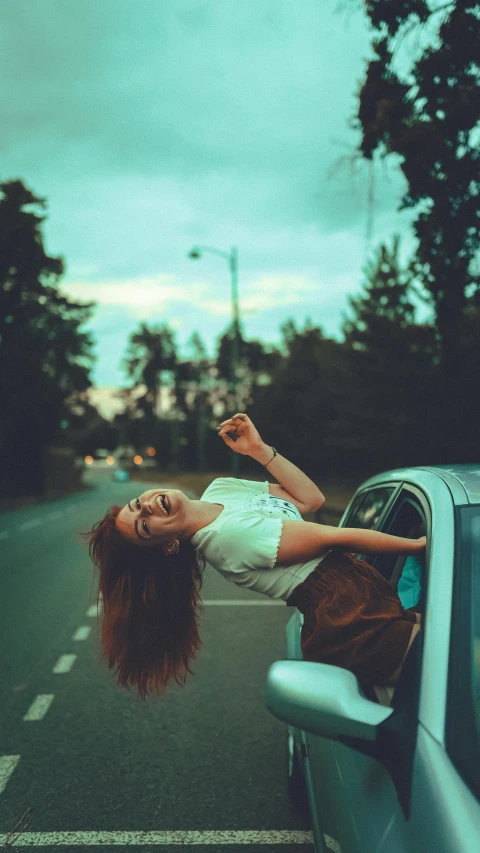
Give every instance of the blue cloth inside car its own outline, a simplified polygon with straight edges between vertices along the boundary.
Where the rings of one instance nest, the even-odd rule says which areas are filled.
[[[404,608],[408,609],[416,606],[420,599],[421,591],[422,566],[415,555],[409,555],[406,560],[397,587],[397,593]]]

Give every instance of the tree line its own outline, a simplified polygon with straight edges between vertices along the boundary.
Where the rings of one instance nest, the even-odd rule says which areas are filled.
[[[328,337],[308,318],[300,329],[292,318],[281,325],[281,345],[273,346],[241,336],[239,378],[241,410],[247,410],[264,438],[300,466],[313,473],[355,477],[401,465],[427,465],[474,461],[478,450],[477,419],[480,414],[476,382],[480,366],[480,311],[471,298],[464,318],[470,332],[462,337],[463,364],[457,375],[455,430],[451,430],[448,378],[442,359],[442,343],[436,328],[432,302],[431,320],[416,323],[411,270],[400,265],[400,236],[395,235],[390,246],[382,242],[366,266],[360,294],[349,297],[350,316],[344,318],[342,342]],[[233,327],[220,338],[215,356],[210,358],[198,332],[189,341],[195,352],[188,360],[179,356],[174,333],[167,324],[152,326],[143,323],[131,337],[124,365],[132,385],[123,391],[126,411],[113,419],[120,442],[140,448],[151,444],[157,448],[157,461],[162,470],[229,470],[231,451],[217,438],[215,426],[236,411],[231,361]],[[243,459],[243,471],[253,468]]]
[[[242,408],[247,409],[264,437],[308,472],[359,476],[394,466],[476,461],[478,450],[480,332],[480,152],[478,124],[480,109],[480,32],[477,3],[459,0],[432,8],[425,0],[366,0],[364,9],[371,23],[373,54],[358,92],[358,107],[352,122],[362,136],[351,157],[377,165],[392,156],[404,175],[405,187],[398,209],[412,208],[416,249],[406,264],[400,262],[400,238],[396,234],[373,249],[357,293],[348,298],[350,316],[344,316],[341,342],[328,337],[308,319],[300,330],[291,318],[282,325],[279,347],[246,339],[241,329],[239,374]],[[160,467],[169,470],[229,469],[231,452],[216,436],[215,425],[236,409],[231,371],[232,327],[224,331],[211,358],[198,332],[191,336],[189,358],[181,357],[169,324],[141,325],[130,337],[123,362],[130,386],[122,391],[124,411],[108,424],[88,401],[93,341],[82,328],[94,309],[93,303],[77,303],[62,296],[57,286],[64,271],[64,259],[48,257],[43,245],[40,215],[29,208],[45,209],[46,203],[17,179],[0,183],[0,402],[2,413],[0,425],[0,494],[42,493],[45,476],[44,450],[53,444],[73,445],[77,453],[89,452],[94,446],[155,445]],[[398,50],[406,36],[437,24],[435,35],[413,60],[408,74],[398,72]],[[429,308],[430,321],[418,322],[415,304],[420,298]]]
[[[89,376],[93,361],[91,336],[81,328],[93,311],[93,303],[76,303],[62,295],[57,286],[66,266],[63,257],[50,257],[45,251],[41,226],[46,217],[39,214],[47,207],[46,199],[36,196],[20,179],[0,183],[0,459],[0,495],[6,497],[30,494],[41,496],[44,490],[46,469],[46,451],[55,435],[69,425],[69,401],[74,393],[83,393],[91,384]]]

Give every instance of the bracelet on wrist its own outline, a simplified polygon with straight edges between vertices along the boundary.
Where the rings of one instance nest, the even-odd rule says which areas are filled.
[[[273,451],[273,455],[269,461],[267,463],[263,464],[262,463],[262,467],[267,467],[270,463],[277,455],[277,451],[272,445],[271,450]]]

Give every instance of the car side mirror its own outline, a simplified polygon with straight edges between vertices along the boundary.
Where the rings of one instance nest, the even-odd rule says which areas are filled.
[[[388,708],[366,698],[361,694],[358,680],[349,670],[325,664],[303,661],[281,660],[272,664],[268,670],[265,699],[268,710],[276,717],[298,728],[319,736],[335,740],[381,763],[390,774],[406,819],[410,818],[411,808],[413,768],[417,741],[418,715],[424,637],[425,631],[421,629],[415,637],[402,668],[391,704]]]
[[[319,736],[332,739],[353,738],[373,742],[377,741],[377,727],[393,714],[393,709],[369,700],[361,694],[357,678],[349,670],[332,665],[301,661],[280,660],[271,665],[268,671],[265,696],[266,707],[277,718],[298,728]]]

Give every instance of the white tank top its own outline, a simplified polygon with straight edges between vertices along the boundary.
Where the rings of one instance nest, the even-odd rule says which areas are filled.
[[[215,479],[201,496],[201,500],[222,504],[224,508],[215,520],[195,533],[191,539],[192,546],[202,554],[207,562],[228,580],[240,586],[249,588],[273,598],[287,599],[293,591],[313,570],[324,557],[320,556],[313,560],[284,567],[275,567],[284,518],[302,521],[302,517],[296,506],[288,501],[269,494],[269,481],[259,482],[229,477]]]

